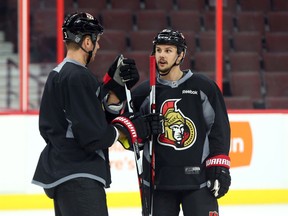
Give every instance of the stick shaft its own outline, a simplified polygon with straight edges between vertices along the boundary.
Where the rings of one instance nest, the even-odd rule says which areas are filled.
[[[151,113],[155,113],[156,108],[155,105],[155,93],[156,77],[156,73],[155,60],[155,56],[150,56],[150,85],[151,89],[150,96],[150,105]]]
[[[127,101],[128,110],[129,112],[133,112],[133,110],[131,106],[131,93],[129,89],[127,87],[126,82],[125,84],[124,87],[125,85],[125,90]]]
[[[150,111],[151,113],[155,113],[156,111],[156,73],[155,56],[150,56],[150,89],[151,87],[150,96]],[[150,212],[149,216],[153,214],[153,194],[152,196],[154,186],[155,166],[155,161],[154,148],[153,144],[154,136],[151,136],[149,144],[149,154],[151,162],[150,167],[151,170],[150,175],[150,200]]]

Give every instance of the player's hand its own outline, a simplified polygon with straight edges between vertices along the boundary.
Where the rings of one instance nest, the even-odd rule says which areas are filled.
[[[126,113],[123,115],[115,118],[112,122],[122,133],[124,133],[127,138],[129,142],[129,146],[133,145],[134,140],[140,141],[147,138],[152,135],[156,135],[161,133],[162,131],[162,124],[163,116],[158,113],[149,114],[147,115],[143,115],[131,113]],[[127,145],[125,148],[129,148]]]
[[[120,68],[120,76],[122,80],[122,82],[126,83],[128,89],[131,89],[139,80],[139,73],[137,68],[136,65],[135,61],[132,59],[124,58],[122,62],[124,62],[123,63]]]
[[[120,101],[124,101],[126,98],[125,89],[124,85],[126,82],[128,89],[130,89],[138,82],[139,78],[139,74],[134,60],[130,59],[126,59],[121,55],[117,56],[117,57],[109,68],[107,73],[104,76],[103,80],[104,86],[108,89],[112,91],[116,94]]]
[[[223,155],[217,155],[213,157],[206,160],[206,170],[207,182],[207,186],[215,197],[219,198],[225,195],[228,191],[231,184],[231,178],[229,170],[230,166],[230,160],[229,156]]]

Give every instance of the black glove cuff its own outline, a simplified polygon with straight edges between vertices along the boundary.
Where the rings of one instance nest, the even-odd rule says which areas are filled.
[[[124,86],[120,86],[118,83],[113,80],[111,80],[111,81],[105,84],[104,85],[105,88],[114,92],[114,93],[118,98],[120,101],[121,102],[125,101],[126,99],[126,94]]]

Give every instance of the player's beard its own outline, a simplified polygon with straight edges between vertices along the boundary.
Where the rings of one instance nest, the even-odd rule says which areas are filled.
[[[158,72],[161,76],[165,76],[169,74],[172,69],[176,64],[177,58],[180,56],[176,56],[176,58],[174,64],[170,65],[169,65],[167,61],[160,60],[157,65]],[[162,65],[165,65],[165,67],[159,67],[159,66],[162,62]]]
[[[158,67],[158,70],[159,74],[162,75],[167,75],[167,72],[168,74],[171,69],[171,66],[170,68],[166,62],[165,67],[161,66],[163,67],[159,67],[159,63],[158,65],[157,69]]]
[[[166,68],[168,69],[159,69],[159,73],[160,75],[163,74],[167,74],[167,72],[169,72],[171,68]]]

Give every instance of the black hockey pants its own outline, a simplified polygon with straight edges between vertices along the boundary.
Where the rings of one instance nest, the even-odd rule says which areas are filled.
[[[180,205],[184,216],[219,216],[218,209],[218,204],[217,200],[205,186],[204,188],[197,190],[173,191],[162,190],[158,190],[154,191],[154,195],[153,216],[178,216],[180,211]]]

